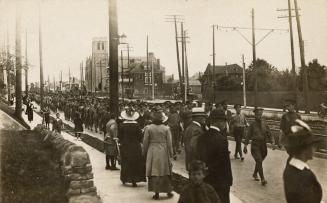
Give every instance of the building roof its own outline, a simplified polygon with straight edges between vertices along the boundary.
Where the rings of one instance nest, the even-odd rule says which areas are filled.
[[[222,65],[215,66],[214,71],[215,74],[241,74],[243,73],[243,69],[237,64],[230,64],[228,65]],[[213,66],[209,63],[204,73],[205,75],[214,73],[213,72]]]
[[[130,64],[132,74],[133,73],[142,73],[146,72],[147,68],[146,67],[146,62],[140,62],[142,63],[138,63]],[[158,68],[158,64],[154,64],[154,71],[155,73],[162,72],[164,71],[159,69]],[[152,65],[150,63],[149,66],[150,66]],[[162,65],[161,68],[163,68]],[[150,71],[151,69],[151,67],[150,67]]]

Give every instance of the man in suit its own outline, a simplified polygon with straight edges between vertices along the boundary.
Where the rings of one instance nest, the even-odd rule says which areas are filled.
[[[229,203],[230,201],[229,192],[230,194],[230,187],[233,181],[230,159],[229,154],[227,137],[223,132],[223,130],[226,126],[226,116],[224,110],[220,109],[214,109],[210,114],[209,118],[210,126],[209,130],[203,135],[199,137],[198,144],[198,150],[199,156],[201,161],[205,162],[208,168],[208,174],[204,180],[207,183],[214,187],[222,203]]]
[[[185,131],[184,138],[185,152],[185,156],[186,168],[188,171],[188,166],[191,161],[197,159],[198,159],[197,148],[197,141],[200,136],[204,134],[204,127],[206,119],[206,115],[204,109],[200,107],[196,107],[192,109],[192,121],[188,126]]]

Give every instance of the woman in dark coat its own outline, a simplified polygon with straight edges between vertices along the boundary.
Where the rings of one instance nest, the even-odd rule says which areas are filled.
[[[322,199],[322,190],[321,186],[316,177],[309,167],[306,161],[313,159],[313,155],[318,145],[322,140],[316,137],[312,134],[309,126],[301,120],[297,119],[294,125],[290,127],[291,132],[290,133],[285,141],[285,146],[286,146],[291,157],[287,160],[287,164],[283,176],[286,199],[288,203],[320,203]]]
[[[139,116],[138,113],[131,109],[127,109],[121,113],[121,117],[124,121],[119,125],[118,137],[121,145],[120,149],[121,157],[121,174],[120,178],[123,184],[128,183],[132,183],[133,187],[137,187],[137,182],[146,182],[145,173],[145,162],[142,153],[141,143],[143,138],[141,130],[137,122],[136,121]]]
[[[80,136],[83,131],[83,122],[81,118],[81,116],[79,112],[78,111],[75,115],[74,121],[75,129],[74,128],[75,132],[75,135],[77,139],[81,139],[81,136]]]
[[[28,120],[29,122],[33,121],[33,104],[29,101],[28,100],[26,111],[27,117],[28,115]]]

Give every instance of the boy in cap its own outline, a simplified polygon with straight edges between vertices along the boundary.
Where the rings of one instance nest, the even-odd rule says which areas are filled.
[[[261,183],[264,187],[267,183],[267,182],[264,176],[263,169],[263,162],[267,155],[267,141],[272,143],[273,141],[269,127],[266,122],[262,119],[263,111],[264,109],[259,107],[255,107],[254,111],[255,115],[255,121],[250,125],[248,133],[245,140],[245,143],[243,151],[246,155],[247,151],[247,144],[248,146],[250,140],[252,140],[251,145],[251,154],[254,159],[256,163],[255,168],[253,175],[253,177],[255,181],[259,181],[258,176],[258,172],[261,179]]]
[[[204,178],[206,173],[206,169],[205,165],[206,164],[201,161],[197,160],[194,160],[190,163],[189,168],[189,177],[190,181],[183,189],[179,199],[178,203],[219,203],[221,202],[218,195],[217,194],[212,186],[206,183],[205,184],[203,180]]]

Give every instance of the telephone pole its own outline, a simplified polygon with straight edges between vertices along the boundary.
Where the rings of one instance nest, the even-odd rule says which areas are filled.
[[[185,90],[186,94],[185,98],[186,102],[188,100],[189,88],[189,81],[188,66],[187,52],[186,43],[187,45],[186,40],[187,36],[186,35],[186,31],[184,31],[184,44],[185,60],[185,69],[186,85]]]
[[[253,69],[255,74],[254,91],[254,95],[255,99],[254,106],[257,106],[258,104],[258,100],[257,93],[258,89],[257,70],[258,67],[256,67],[256,46],[258,45],[272,33],[275,31],[288,31],[287,29],[283,29],[265,28],[255,28],[254,9],[252,8],[251,14],[252,20],[252,24],[251,28],[246,27],[228,26],[218,26],[218,28],[222,30],[224,29],[228,30],[235,31],[245,40],[250,44],[252,48],[253,62],[252,61]],[[261,38],[261,39],[256,42],[255,33],[256,30],[266,31],[268,32]],[[252,32],[252,42],[245,37],[241,32],[240,30],[251,30]]]
[[[155,88],[154,73],[154,66],[153,59],[151,59],[151,72],[152,76],[151,74],[152,88],[152,100],[155,100],[155,93],[154,90],[155,92]]]
[[[7,26],[6,39],[7,43],[6,50],[6,58],[7,64],[6,62],[7,80],[7,84],[8,102],[10,102],[11,98],[11,79],[10,74],[11,76],[11,71],[12,67],[10,61],[11,61],[10,50],[9,39],[8,24]]]
[[[41,2],[39,5],[39,49],[40,65],[40,97],[41,101],[40,106],[42,110],[43,108],[43,103],[44,91],[44,87],[43,70],[43,65],[42,48],[42,30],[41,13]]]
[[[146,58],[147,70],[146,68],[147,73],[147,75],[146,73],[148,79],[147,84],[148,85],[147,88],[148,93],[148,97],[151,97],[149,96],[150,92],[150,79],[149,64],[149,59],[148,44],[148,36],[147,34],[146,43]]]
[[[21,50],[21,19],[20,12],[16,6],[16,36],[15,45],[16,65],[16,82],[15,93],[16,97],[15,114],[17,117],[21,119],[22,107],[22,69]]]
[[[183,81],[181,69],[180,60],[179,51],[178,36],[177,25],[177,21],[179,22],[183,22],[182,16],[180,15],[168,15],[166,16],[169,17],[165,20],[169,20],[165,22],[172,22],[174,23],[175,31],[175,40],[176,46],[177,62],[179,77],[181,91],[181,95],[183,95],[182,86],[183,88]]]
[[[121,84],[122,98],[124,101],[124,80],[123,82],[124,77],[124,73],[123,60],[123,50],[121,50]]]
[[[291,0],[288,0],[288,8],[286,9],[277,9],[277,11],[286,11],[288,12],[288,16],[280,16],[277,18],[288,18],[290,35],[291,56],[291,62],[292,68],[291,72],[293,77],[292,78],[292,88],[294,92],[294,98],[296,102],[297,107],[298,105],[298,98],[297,100],[298,95],[297,78],[296,70],[295,65],[294,49],[293,30],[293,26],[292,17],[295,17],[293,16],[292,15],[292,10],[294,10],[291,6]]]
[[[243,74],[243,105],[245,109],[247,105],[246,94],[246,78],[245,69],[244,54],[242,54],[242,58]]]
[[[254,97],[255,99],[254,106],[257,107],[258,103],[257,93],[258,89],[258,78],[257,80],[258,73],[256,63],[256,49],[255,32],[255,25],[254,14],[254,10],[252,7],[252,43],[253,59],[253,68],[255,72],[255,76],[254,93]]]
[[[305,113],[309,114],[310,113],[309,106],[309,97],[308,93],[309,89],[308,87],[307,68],[305,62],[305,61],[304,42],[302,37],[302,33],[300,20],[298,8],[297,0],[294,0],[294,4],[295,8],[296,19],[298,31],[299,42],[300,48],[301,66],[303,70],[303,88],[304,92],[305,108]]]
[[[108,0],[109,6],[109,46],[110,44],[109,53],[110,53],[109,60],[109,69],[110,75],[109,79],[110,83],[110,104],[109,102],[110,110],[113,114],[114,112],[115,117],[118,118],[118,107],[119,103],[118,92],[118,40],[116,39],[118,36],[117,12],[117,0]]]
[[[213,104],[215,101],[215,80],[216,82],[215,77],[215,55],[216,57],[215,48],[215,28],[219,28],[218,27],[217,25],[212,25],[212,34],[213,42],[212,47],[213,45],[212,62],[213,60],[212,75],[211,79],[213,94]],[[210,70],[209,68],[209,72],[210,74]]]
[[[28,95],[28,63],[27,48],[27,30],[24,32],[26,33],[25,44],[25,94]]]

